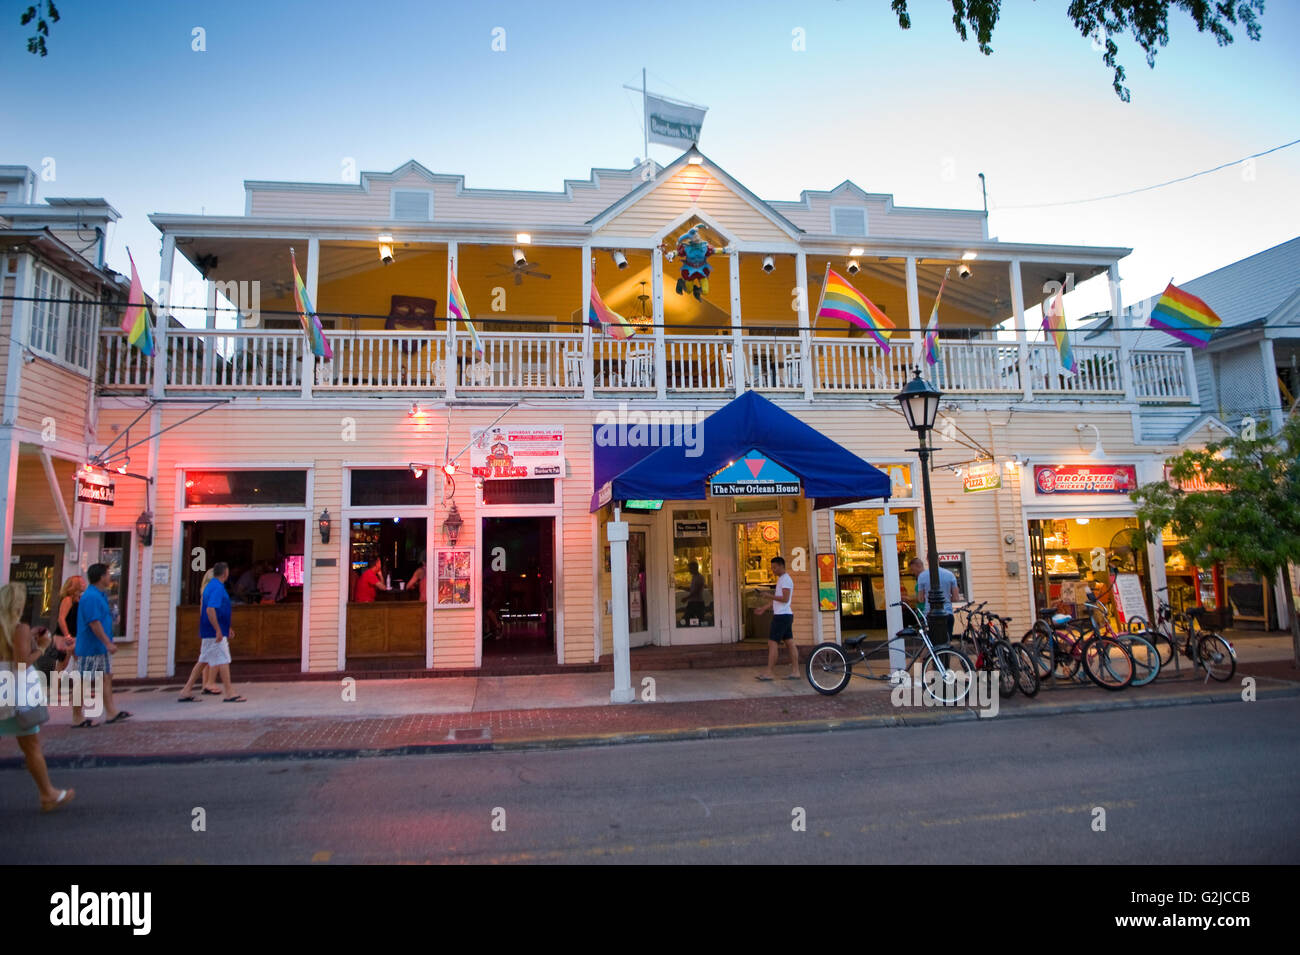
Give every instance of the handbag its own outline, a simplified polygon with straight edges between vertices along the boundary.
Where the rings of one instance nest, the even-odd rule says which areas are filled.
[[[15,721],[20,729],[30,729],[48,721],[50,717],[46,704],[45,687],[38,669],[32,665],[24,668],[25,678],[25,689],[19,695],[16,705]]]

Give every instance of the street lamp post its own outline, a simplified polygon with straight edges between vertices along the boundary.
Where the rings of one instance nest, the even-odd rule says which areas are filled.
[[[931,641],[936,646],[948,643],[950,639],[948,615],[942,613],[943,597],[939,582],[938,550],[934,526],[934,515],[930,482],[930,454],[940,449],[927,446],[927,434],[933,429],[942,393],[923,379],[917,367],[913,380],[909,381],[896,397],[909,427],[918,434],[919,447],[907,450],[918,453],[921,464],[924,509],[927,543],[927,561],[930,580],[927,595],[927,620]]]

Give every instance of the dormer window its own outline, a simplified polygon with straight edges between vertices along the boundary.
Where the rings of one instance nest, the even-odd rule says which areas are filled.
[[[858,236],[865,237],[867,233],[866,211],[864,207],[858,206],[838,206],[831,209],[832,234],[843,236]]]
[[[391,193],[391,218],[395,220],[418,221],[430,221],[432,217],[433,195],[431,191],[423,190],[393,189]]]

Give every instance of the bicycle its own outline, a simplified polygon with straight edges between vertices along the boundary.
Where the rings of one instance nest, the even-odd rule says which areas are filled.
[[[919,636],[921,642],[907,658],[903,670],[910,673],[917,660],[922,660],[921,680],[927,694],[940,705],[958,705],[966,699],[974,682],[974,668],[965,654],[946,644],[936,648],[931,642],[924,621],[910,605],[895,602],[892,606],[904,606],[910,611],[916,625],[899,631],[898,637]],[[882,673],[875,672],[873,662],[882,652],[887,653],[890,644],[888,640],[870,651],[863,649],[862,644],[869,636],[864,635],[839,644],[830,641],[814,647],[806,663],[806,676],[811,686],[820,694],[830,696],[842,691],[854,675],[853,667],[865,665],[866,673],[856,673],[861,678],[882,681],[892,680],[894,671],[888,668]]]
[[[1103,606],[1089,601],[1084,604],[1087,615],[1080,619],[1095,635],[1115,639],[1128,650],[1133,661],[1133,677],[1130,685],[1136,687],[1145,686],[1157,678],[1162,665],[1160,655],[1155,644],[1140,631],[1130,630],[1124,633],[1117,633],[1111,625],[1109,614]]]
[[[1036,695],[1040,687],[1040,682],[1037,669],[1028,650],[1020,644],[1012,644],[1007,634],[1007,627],[1012,622],[1012,618],[990,613],[986,613],[986,625],[990,628],[995,639],[999,639],[1011,647],[1016,657],[1017,669],[1016,687],[1025,695],[1031,698]]]
[[[965,625],[956,640],[958,648],[973,660],[976,668],[986,672],[997,672],[999,679],[999,692],[1001,697],[1008,698],[1018,689],[1031,697],[1037,693],[1039,683],[1035,667],[1030,659],[1021,660],[1019,651],[1005,637],[1005,629],[998,629],[1001,622],[1010,620],[982,609],[987,605],[987,600],[979,605],[956,609],[955,613],[965,615]]]
[[[1235,673],[1236,665],[1235,650],[1227,639],[1217,632],[1201,629],[1201,617],[1207,612],[1202,608],[1193,608],[1184,613],[1175,615],[1164,597],[1158,597],[1157,626],[1152,628],[1142,617],[1131,618],[1129,624],[1130,630],[1135,630],[1155,645],[1161,663],[1167,665],[1172,659],[1176,671],[1181,670],[1180,657],[1184,656],[1193,661],[1194,671],[1196,667],[1205,667],[1207,681],[1212,678],[1222,683],[1230,680]],[[1160,587],[1156,593],[1167,593],[1168,587]],[[1180,624],[1186,628],[1183,632],[1178,631]]]
[[[1132,683],[1134,672],[1133,657],[1126,647],[1116,639],[1096,633],[1089,635],[1080,629],[1069,629],[1082,623],[1059,613],[1057,608],[1048,608],[1039,612],[1039,618],[1021,640],[1022,645],[1027,644],[1041,679],[1077,679],[1080,669],[1095,685],[1110,691],[1122,690]]]

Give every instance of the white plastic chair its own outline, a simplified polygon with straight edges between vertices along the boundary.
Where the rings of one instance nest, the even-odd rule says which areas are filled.
[[[584,388],[584,369],[587,363],[585,353],[581,351],[569,350],[564,352],[564,362],[565,384],[567,388]]]

